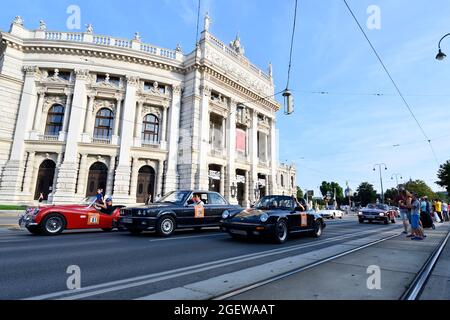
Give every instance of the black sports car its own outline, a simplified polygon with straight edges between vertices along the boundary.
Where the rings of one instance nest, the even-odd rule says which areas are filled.
[[[215,192],[186,190],[172,192],[167,195],[155,203],[144,206],[132,208],[125,208],[121,209],[121,213],[120,224],[134,234],[138,234],[146,230],[154,230],[160,235],[166,237],[171,236],[176,229],[187,228],[194,228],[198,230],[204,227],[219,227],[222,215],[226,213],[234,214],[236,212],[240,212],[243,208],[235,205],[231,205],[219,194]],[[198,195],[203,203],[202,205],[195,205],[192,200],[193,195]]]
[[[289,233],[306,233],[315,237],[320,237],[326,225],[321,216],[314,211],[305,211],[300,205],[295,198],[288,196],[265,196],[253,207],[234,214],[231,211],[224,213],[221,225],[222,231],[228,232],[233,238],[259,236],[270,236],[278,243],[283,243],[287,240]]]

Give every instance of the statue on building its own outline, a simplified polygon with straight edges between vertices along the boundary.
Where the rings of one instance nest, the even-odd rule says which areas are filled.
[[[93,34],[93,25],[90,23],[86,25],[86,33],[91,34]]]
[[[211,18],[210,17],[208,12],[207,12],[204,19],[204,29],[205,31],[209,31],[210,26],[212,22]]]
[[[24,25],[24,21],[22,17],[20,16],[16,16],[14,20],[13,19],[13,24],[19,25],[22,26]]]
[[[239,33],[238,33],[235,40],[230,43],[230,47],[237,53],[241,55],[243,55],[245,54],[245,50],[241,43],[240,37]]]
[[[140,43],[141,39],[141,36],[139,32],[135,32],[134,39],[135,41],[139,41]]]
[[[54,79],[58,79],[59,77],[59,69],[55,69],[54,72],[53,77]]]
[[[271,62],[269,64],[268,72],[270,77],[272,78],[273,76],[273,66]]]
[[[46,24],[44,20],[40,20],[39,23],[39,30],[44,31],[47,29]]]
[[[182,52],[182,48],[180,44],[178,43],[175,50],[177,51],[175,52]]]

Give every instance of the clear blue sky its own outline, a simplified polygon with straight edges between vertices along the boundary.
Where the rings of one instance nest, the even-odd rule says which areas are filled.
[[[298,184],[303,188],[317,189],[322,180],[336,181],[343,185],[347,179],[354,190],[361,181],[370,181],[379,190],[379,174],[372,171],[374,163],[387,163],[388,171],[383,172],[385,187],[393,187],[392,174],[401,173],[404,179],[423,179],[436,190],[440,190],[434,183],[438,166],[425,139],[391,84],[341,0],[299,0],[298,30],[295,41],[292,82],[295,98],[296,110],[292,116],[277,115],[280,134],[280,160],[296,163],[298,172]],[[440,63],[434,59],[439,38],[450,30],[450,2],[446,0],[418,1],[396,0],[347,0],[392,74],[427,134],[433,141],[439,163],[450,159],[450,58]],[[181,44],[185,52],[192,50],[195,40],[196,14],[197,0],[85,1],[14,0],[0,10],[0,28],[6,31],[15,15],[24,16],[26,28],[38,28],[40,18],[45,20],[49,30],[66,30],[67,10],[68,5],[75,4],[81,7],[82,26],[92,22],[95,33],[130,38],[139,30],[144,42],[175,49],[177,43]],[[210,31],[227,44],[239,31],[249,59],[265,70],[270,60],[273,64],[277,90],[285,88],[294,0],[271,1],[267,0],[202,0],[202,16],[208,10],[213,21]],[[365,24],[370,15],[365,11],[373,3],[381,8],[381,30],[369,30]],[[450,53],[450,38],[443,42],[444,52]],[[328,95],[312,94],[318,91],[327,91]],[[375,93],[387,94],[383,96],[365,95]]]

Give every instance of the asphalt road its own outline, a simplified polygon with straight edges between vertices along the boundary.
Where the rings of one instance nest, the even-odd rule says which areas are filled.
[[[40,299],[135,299],[173,288],[277,260],[294,255],[334,246],[346,241],[362,238],[388,230],[401,230],[401,225],[359,224],[352,215],[343,220],[329,221],[322,238],[316,239],[305,236],[297,236],[282,246],[265,241],[237,241],[215,229],[196,232],[190,230],[178,232],[174,237],[166,239],[157,237],[154,233],[145,233],[139,236],[132,236],[126,232],[67,232],[57,237],[34,236],[24,231],[15,231],[7,229],[0,229],[0,299],[23,299],[27,298]],[[67,281],[70,275],[66,272],[69,266],[79,266],[81,273],[82,292],[76,294],[67,291]]]

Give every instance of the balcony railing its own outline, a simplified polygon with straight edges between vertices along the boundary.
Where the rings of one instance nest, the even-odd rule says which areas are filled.
[[[159,141],[152,141],[146,140],[142,140],[141,143],[142,147],[147,148],[160,148],[161,145]]]
[[[39,135],[39,140],[42,141],[58,141],[59,139],[59,135]]]
[[[111,138],[105,137],[94,137],[93,136],[92,143],[97,144],[104,144],[106,145],[111,144]]]

